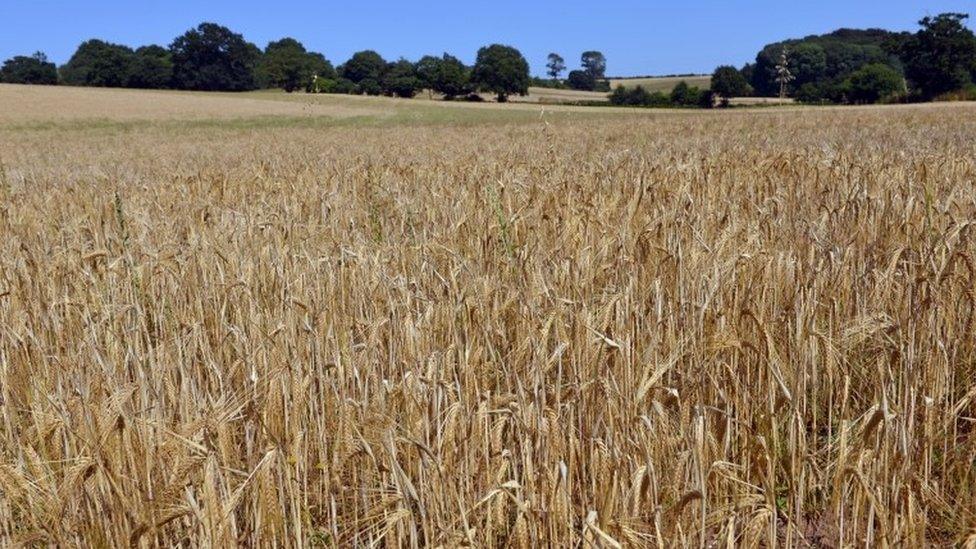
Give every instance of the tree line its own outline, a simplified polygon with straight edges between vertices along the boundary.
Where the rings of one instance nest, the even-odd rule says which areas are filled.
[[[426,56],[415,63],[404,59],[389,62],[373,50],[360,51],[336,68],[323,54],[310,51],[292,37],[270,42],[263,50],[226,27],[205,22],[176,38],[168,47],[154,45],[132,48],[95,39],[83,42],[64,66],[56,67],[42,52],[7,59],[0,68],[0,82],[12,83],[221,91],[244,91],[268,87],[322,93],[340,93],[412,97],[424,89],[447,98],[481,99],[477,92],[490,92],[503,102],[512,94],[526,94],[530,85],[592,91],[610,91],[604,53],[593,50],[582,52],[579,69],[568,71],[564,57],[550,52],[546,65],[548,79],[530,77],[527,59],[514,47],[496,44],[481,48],[472,67],[452,55]],[[648,91],[640,87],[615,89],[609,96],[612,104],[659,107],[708,107],[728,104],[732,96],[788,96],[807,103],[868,103],[962,98],[976,99],[976,36],[965,24],[968,14],[946,13],[920,20],[917,33],[848,29],[769,44],[760,50],[755,61],[740,68],[728,65],[715,68],[709,89],[700,89],[681,83],[668,94]]]
[[[528,63],[519,51],[509,46],[495,44],[479,49],[474,66],[468,67],[457,58],[446,53],[441,56],[426,56],[416,63],[403,59],[389,62],[372,49],[358,52],[337,68],[321,53],[308,51],[301,42],[289,37],[270,42],[263,50],[226,27],[212,23],[203,23],[178,37],[168,47],[149,45],[135,49],[97,39],[87,40],[80,45],[66,64],[57,68],[42,52],[8,59],[0,69],[0,82],[10,83],[218,91],[245,91],[266,88],[279,88],[289,92],[300,90],[324,93],[347,93],[411,97],[424,89],[431,89],[449,98],[471,95],[481,91],[494,93],[501,102],[513,94],[526,94],[531,81]]]
[[[528,62],[516,48],[499,44],[489,45],[478,50],[475,65],[468,67],[453,55],[427,56],[414,63],[404,59],[389,62],[372,49],[358,52],[337,68],[321,53],[308,51],[301,42],[289,37],[270,42],[263,50],[226,27],[213,23],[203,23],[178,37],[168,47],[149,45],[135,49],[97,39],[84,41],[62,67],[56,67],[42,52],[8,59],[0,69],[0,82],[10,83],[216,91],[245,91],[266,88],[279,88],[289,92],[300,90],[321,93],[342,93],[412,97],[426,88],[449,99],[460,97],[475,98],[476,92],[491,92],[502,102],[513,94],[527,94],[531,80]]]
[[[597,91],[610,92],[610,85],[605,75],[607,63],[607,59],[601,51],[590,50],[582,53],[580,57],[580,69],[569,71],[566,80],[561,79],[561,74],[567,70],[564,58],[557,53],[550,53],[547,58],[546,69],[550,79],[546,81],[540,80],[535,84],[541,87],[563,88],[581,91]]]
[[[769,44],[758,53],[755,61],[740,68],[729,65],[717,67],[711,76],[710,88],[702,91],[683,82],[669,94],[647,91],[639,87],[627,89],[618,88],[609,96],[612,104],[651,107],[728,106],[731,98],[748,96],[771,97],[790,97],[802,103],[863,104],[886,102],[908,102],[956,99],[976,100],[976,34],[965,25],[968,14],[946,13],[919,20],[919,31],[897,33],[879,29],[841,29],[830,33]]]
[[[879,29],[841,29],[825,35],[818,35],[766,45],[757,55],[755,62],[747,64],[739,70],[743,79],[736,81],[758,96],[787,95],[805,103],[850,103],[854,104],[963,98],[976,99],[976,34],[966,26],[967,13],[944,13],[933,17],[925,17],[919,21],[919,31],[897,33]]]

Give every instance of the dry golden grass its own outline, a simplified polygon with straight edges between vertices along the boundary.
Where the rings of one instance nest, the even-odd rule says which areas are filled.
[[[170,91],[106,89],[0,84],[0,125],[27,124],[42,121],[67,121],[83,119],[138,120],[186,120],[242,118],[260,116],[319,116],[342,117],[374,115],[384,112],[364,104],[357,104],[347,101],[335,101],[327,108],[319,104],[301,104],[297,102],[267,102],[252,96],[229,94],[174,92]]]
[[[544,105],[545,112],[556,118],[600,119],[629,116],[628,108],[600,112],[588,107],[557,104],[590,99],[595,95],[606,100],[606,94],[557,90],[552,94],[512,98],[512,103],[500,105],[493,102],[493,96],[485,95],[491,102],[480,103],[432,100],[420,95],[415,101],[384,97],[294,93],[267,90],[245,93],[195,93],[166,91],[34,86],[0,84],[0,131],[113,129],[144,130],[150,126],[227,128],[233,126],[238,128],[360,126],[380,126],[426,124],[474,125],[481,124],[539,121],[541,103],[558,103]]]
[[[554,105],[579,103],[584,101],[589,102],[609,102],[608,93],[539,87],[530,87],[527,96],[512,95],[508,99],[508,103],[520,104],[525,103]],[[418,94],[414,99],[419,100],[428,100],[443,102],[443,95],[427,90]],[[484,93],[479,94],[484,102],[492,103],[496,101],[496,94]],[[471,106],[471,104],[463,101],[453,101],[452,105]]]
[[[737,106],[762,106],[785,105],[792,105],[797,104],[795,100],[791,98],[767,97],[736,97],[730,99],[730,104]]]
[[[650,92],[660,91],[664,93],[669,93],[679,83],[683,81],[690,86],[695,86],[704,89],[708,89],[711,84],[711,75],[696,75],[698,76],[675,77],[658,77],[636,78],[610,79],[612,89],[620,86],[629,87],[635,87],[639,85]]]
[[[420,125],[379,127],[142,126],[0,130],[0,545],[119,546],[651,546],[921,546],[976,541],[976,352],[973,233],[976,210],[976,108],[970,106],[629,115],[464,125],[433,119]]]
[[[529,95],[523,97],[513,96],[510,101],[519,102],[546,103],[570,103],[584,101],[609,102],[608,93],[563,89],[536,87],[529,88]]]

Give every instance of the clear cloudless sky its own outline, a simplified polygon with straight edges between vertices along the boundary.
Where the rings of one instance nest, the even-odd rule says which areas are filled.
[[[471,64],[480,46],[497,42],[519,47],[530,63],[533,74],[543,75],[548,52],[560,52],[570,68],[578,66],[580,52],[590,49],[602,50],[608,59],[607,75],[659,75],[677,73],[707,73],[720,64],[743,65],[765,44],[782,39],[832,31],[839,27],[914,30],[920,17],[951,11],[970,13],[976,18],[976,0],[849,0],[637,1],[561,0],[555,3],[507,0],[384,0],[362,1],[306,0],[0,0],[0,60],[41,50],[59,65],[67,61],[79,43],[92,37],[135,47],[151,43],[168,45],[175,37],[201,22],[212,21],[227,26],[263,48],[271,40],[291,35],[338,65],[359,49],[374,49],[390,60],[403,56],[414,61],[424,54],[450,53]]]

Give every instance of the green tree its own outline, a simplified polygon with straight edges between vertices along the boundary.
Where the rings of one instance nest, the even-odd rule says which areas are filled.
[[[855,103],[876,103],[881,100],[905,92],[904,77],[892,68],[884,64],[871,64],[863,67],[851,74],[845,82],[844,87],[849,101]]]
[[[693,107],[702,106],[703,100],[702,96],[704,92],[697,87],[690,86],[684,81],[680,81],[672,90],[669,98],[671,103],[676,106],[680,106]]]
[[[329,62],[320,54],[307,51],[303,44],[292,38],[285,38],[280,40],[269,43],[258,65],[256,73],[259,82],[267,87],[281,88],[290,93],[299,89],[307,89],[311,87],[313,79],[317,76],[328,79],[335,79],[335,71]]]
[[[317,77],[331,79],[337,79],[338,75],[336,70],[332,64],[323,54],[316,52],[308,52],[307,57],[307,62],[311,70],[313,80]]]
[[[458,59],[444,52],[443,57],[426,56],[417,63],[416,69],[418,78],[423,86],[444,96],[445,100],[450,100],[457,96],[466,94],[470,92],[469,77],[469,69]]]
[[[96,39],[92,39],[82,43],[73,55],[60,71],[62,81],[67,85],[106,87],[122,87],[127,85],[134,58],[134,52],[126,46],[113,44]]]
[[[416,63],[415,68],[416,75],[422,87],[428,90],[433,90],[442,64],[442,58],[437,56],[429,55],[425,55]]]
[[[670,99],[673,104],[678,105],[685,105],[689,103],[697,103],[697,90],[696,88],[694,98],[692,98],[692,88],[683,79],[673,88],[670,94]]]
[[[592,77],[594,81],[602,80],[605,78],[606,64],[606,59],[603,53],[599,51],[587,51],[581,54],[581,67]]]
[[[383,73],[387,67],[387,63],[380,54],[372,50],[365,50],[356,53],[344,64],[340,68],[340,75],[354,83],[359,84],[365,80],[370,80],[377,83],[382,79]]]
[[[631,90],[621,85],[614,88],[614,89],[609,96],[609,100],[611,104],[621,106],[629,104]],[[637,86],[635,89],[639,88],[642,92],[644,91],[642,86]]]
[[[261,55],[259,48],[253,44],[246,42],[241,35],[233,32],[228,28],[212,23],[203,23],[174,40],[170,47],[173,65],[173,82],[176,87],[182,89],[214,91],[240,91],[256,89],[256,82],[254,72]]]
[[[457,96],[464,95],[471,93],[470,80],[470,68],[465,65],[461,60],[457,58],[445,53],[437,75],[438,76],[433,89],[437,92],[443,94],[447,99],[451,99]]]
[[[698,100],[697,106],[701,108],[712,109],[715,105],[715,99],[714,94],[709,88],[704,90],[700,90]]]
[[[530,80],[529,73],[529,66],[523,55],[516,49],[512,47],[498,44],[482,47],[478,52],[471,79],[481,90],[495,93],[499,102],[506,102],[509,95],[514,94],[527,95]]]
[[[383,88],[383,92],[387,95],[405,98],[411,98],[421,89],[422,85],[421,80],[417,77],[415,65],[406,59],[402,58],[395,62],[388,64],[384,72],[381,84]]]
[[[720,66],[715,69],[711,79],[711,91],[722,98],[723,104],[727,105],[729,98],[748,95],[749,91],[749,85],[739,70],[732,66]]]
[[[560,74],[566,70],[565,60],[558,53],[549,53],[546,66],[547,68],[547,73],[551,79],[555,81],[559,79]]]
[[[798,44],[789,50],[789,69],[794,78],[792,85],[798,87],[804,84],[818,82],[828,77],[827,55],[825,50],[820,44],[809,42]]]
[[[801,87],[807,90],[829,90],[838,82],[842,81],[854,71],[867,64],[880,63],[888,64],[900,71],[900,63],[896,57],[886,52],[882,46],[898,35],[881,29],[840,29],[831,33],[790,40],[767,45],[757,54],[755,63],[748,65],[741,71],[758,96],[774,96],[779,94],[781,87],[777,79],[781,76],[776,67],[781,66],[783,49],[789,50],[788,67],[795,80],[789,81],[789,91],[795,96]]]
[[[884,63],[900,69],[900,64],[897,57],[885,52],[882,46],[885,42],[865,44],[849,43],[836,40],[828,40],[820,43],[826,55],[826,70],[824,74],[824,79],[841,79],[860,68],[868,64]]]
[[[56,66],[49,62],[45,54],[41,52],[37,52],[30,56],[16,56],[5,61],[0,69],[0,82],[21,84],[54,85],[58,83],[58,76]]]
[[[142,46],[135,51],[132,62],[127,86],[135,88],[156,89],[168,88],[172,85],[173,67],[171,55],[167,49],[157,45]]]
[[[946,13],[933,17],[925,17],[919,23],[922,28],[916,34],[899,41],[896,51],[903,63],[906,76],[923,97],[930,99],[941,94],[961,89],[971,82],[976,71],[976,37],[973,32],[964,26],[968,14],[952,13]]]
[[[587,91],[591,91],[595,90],[597,84],[591,73],[584,70],[572,70],[568,75],[566,82],[569,88],[576,90]]]

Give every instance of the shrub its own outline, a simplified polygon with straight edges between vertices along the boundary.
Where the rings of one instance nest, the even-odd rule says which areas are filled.
[[[936,101],[976,101],[976,84],[968,84],[961,89],[956,91],[943,94],[936,97]]]
[[[659,91],[649,92],[641,86],[637,86],[633,88],[626,88],[622,86],[617,86],[609,97],[612,104],[626,106],[663,107],[667,107],[672,105],[671,101],[669,96]]]
[[[796,101],[808,104],[820,104],[829,103],[830,101],[825,98],[824,94],[823,85],[818,83],[808,82],[798,87],[793,96]]]
[[[675,106],[684,106],[693,107],[702,106],[703,100],[702,96],[704,92],[697,87],[689,86],[686,81],[681,81],[673,88],[670,94],[670,102]],[[711,101],[711,94],[708,94],[708,100]]]
[[[310,93],[349,94],[355,93],[356,85],[350,81],[346,79],[335,77],[330,78],[317,76],[306,90]]]
[[[609,96],[609,100],[611,104],[616,105],[626,105],[628,101],[628,97],[629,93],[627,88],[621,85],[614,88],[612,92]]]
[[[536,77],[532,77],[530,83],[531,87],[535,87],[551,89],[567,89],[567,85],[563,81],[550,79],[545,79]]]
[[[668,107],[672,106],[669,96],[660,91],[656,91],[649,94],[645,101],[644,105],[654,107]]]

